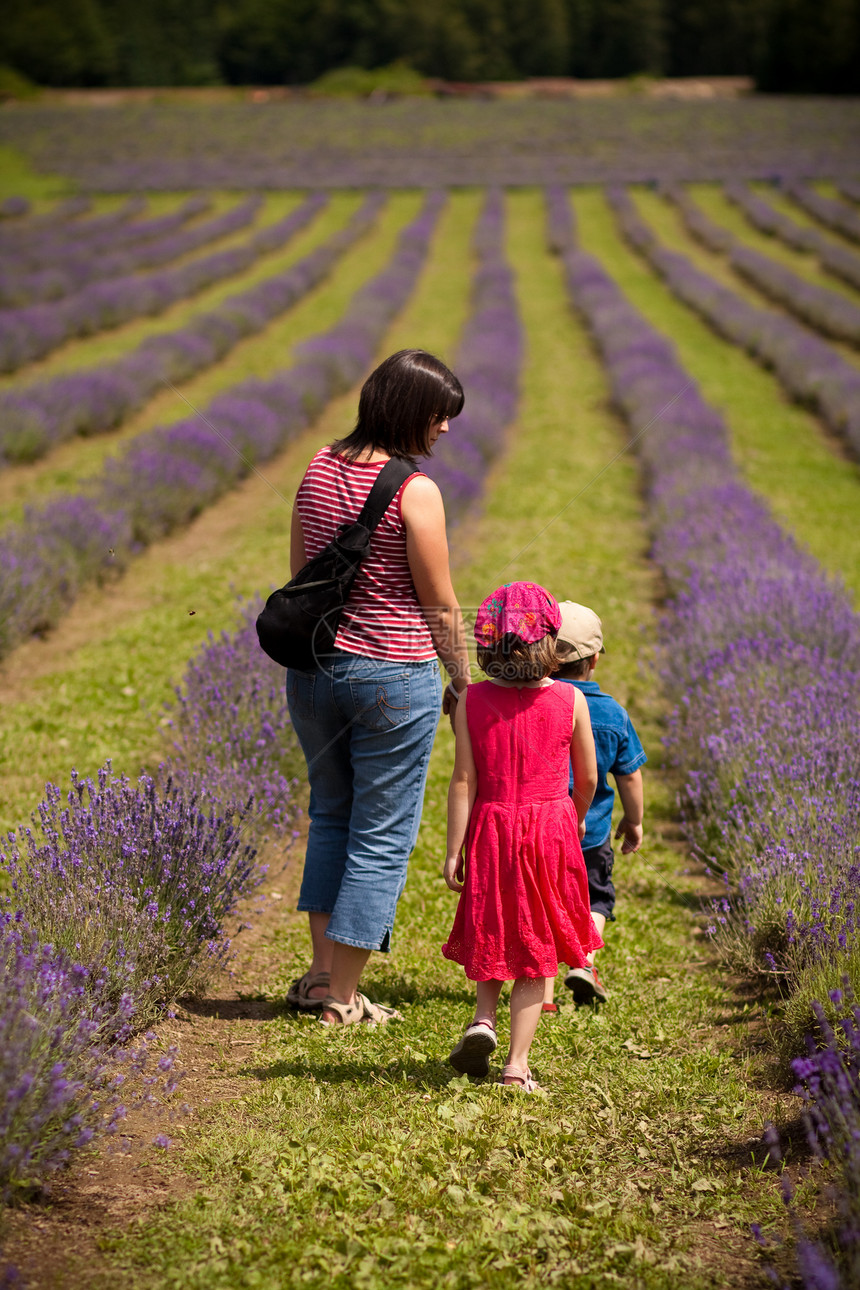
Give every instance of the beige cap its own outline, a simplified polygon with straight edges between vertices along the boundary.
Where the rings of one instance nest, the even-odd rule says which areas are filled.
[[[557,635],[558,642],[572,646],[578,658],[589,658],[604,651],[601,619],[590,608],[571,601],[560,601],[561,625]]]

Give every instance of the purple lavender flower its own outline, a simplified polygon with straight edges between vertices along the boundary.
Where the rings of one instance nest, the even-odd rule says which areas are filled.
[[[40,939],[99,972],[103,997],[125,1006],[139,1028],[161,1012],[172,999],[201,986],[230,953],[225,923],[234,913],[238,901],[257,886],[263,874],[238,824],[245,801],[212,799],[174,783],[169,775],[161,785],[144,775],[136,786],[103,768],[95,782],[72,776],[72,786],[64,801],[59,789],[49,784],[38,812],[38,831],[26,830],[20,838],[10,835],[7,852],[0,859],[12,886],[5,904],[21,912]]]
[[[449,521],[456,522],[480,494],[488,464],[502,448],[505,431],[516,415],[523,350],[522,329],[514,290],[512,273],[503,252],[504,210],[501,192],[490,190],[475,229],[474,244],[478,259],[472,290],[472,309],[460,340],[454,366],[466,392],[466,406],[425,470],[438,484],[444,495]]]
[[[126,999],[115,1001],[105,995],[103,978],[39,939],[21,914],[0,913],[0,1194],[6,1202],[29,1190],[66,1161],[71,1151],[110,1131],[122,1114],[118,1088],[112,1084],[117,1062],[127,1059],[111,1038],[127,1030],[131,1009]]]

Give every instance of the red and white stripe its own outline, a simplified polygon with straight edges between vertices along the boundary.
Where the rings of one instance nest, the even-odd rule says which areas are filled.
[[[410,480],[404,482],[371,537],[369,554],[361,565],[340,621],[335,646],[342,651],[382,659],[417,662],[436,658],[435,648],[415,591],[406,553],[406,529],[401,510],[402,493]],[[314,455],[298,491],[296,503],[301,520],[307,558],[314,558],[332,539],[341,523],[355,521],[385,461],[352,464],[326,447]]]

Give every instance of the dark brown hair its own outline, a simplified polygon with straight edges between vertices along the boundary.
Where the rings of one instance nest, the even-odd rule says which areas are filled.
[[[331,450],[354,462],[366,450],[380,450],[393,457],[431,456],[429,436],[432,425],[438,421],[458,416],[464,405],[464,394],[459,379],[438,359],[421,349],[407,349],[396,352],[379,365],[366,380],[361,390],[356,426],[350,435],[331,444]]]
[[[527,643],[513,633],[507,633],[490,647],[478,645],[477,656],[479,665],[488,677],[509,681],[522,681],[541,680],[557,670],[560,662],[555,647],[555,638],[550,634],[533,643]]]
[[[582,679],[586,677],[592,666],[593,656],[582,658],[572,652],[575,647],[567,645],[563,642],[558,642],[557,648],[558,660],[558,669],[561,675],[569,679]]]

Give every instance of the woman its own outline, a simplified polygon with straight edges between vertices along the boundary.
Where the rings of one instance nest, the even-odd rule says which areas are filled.
[[[448,713],[468,681],[468,659],[460,610],[451,585],[443,503],[438,487],[420,472],[406,480],[371,537],[370,552],[360,569],[342,616],[333,654],[309,672],[287,669],[287,696],[291,718],[308,764],[311,823],[298,909],[308,911],[314,955],[307,973],[293,985],[286,999],[296,1008],[319,1010],[324,1023],[386,1022],[395,1012],[370,1001],[356,989],[371,950],[388,951],[397,902],[405,884],[407,861],[417,839],[427,771],[442,697],[437,655],[451,676],[442,707]],[[315,455],[298,490],[291,529],[291,576],[330,541],[341,522],[355,520],[382,466],[391,458],[426,457],[464,405],[460,381],[437,359],[422,350],[402,350],[385,360],[363,384],[354,432]]]

